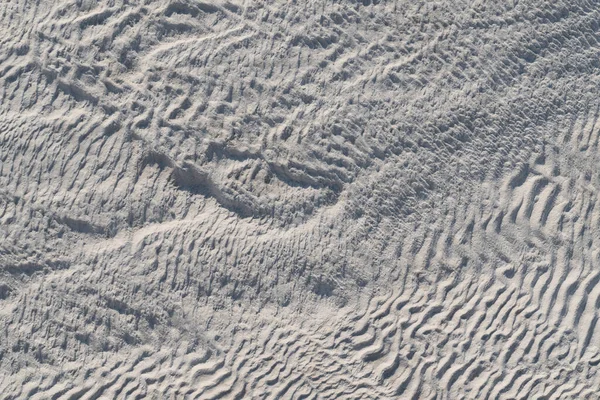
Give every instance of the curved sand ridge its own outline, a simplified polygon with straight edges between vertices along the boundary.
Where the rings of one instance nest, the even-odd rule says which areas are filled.
[[[0,10],[0,238],[0,393],[7,399],[185,398],[596,399],[600,365],[598,237],[598,59],[600,7],[593,2],[356,2],[44,1],[5,1]]]

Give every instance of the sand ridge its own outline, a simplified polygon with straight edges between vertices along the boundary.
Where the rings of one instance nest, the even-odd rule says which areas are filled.
[[[600,300],[598,261],[599,114],[598,79],[599,6],[589,1],[430,2],[388,1],[156,1],[20,0],[1,3],[0,12],[0,394],[7,399],[189,398],[408,399],[596,399],[599,395],[600,334],[597,329]]]

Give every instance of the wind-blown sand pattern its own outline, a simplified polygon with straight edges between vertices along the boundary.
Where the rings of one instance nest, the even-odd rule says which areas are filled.
[[[600,4],[593,1],[271,1],[3,0],[0,7],[0,398],[11,399],[600,399],[600,205],[598,196],[600,184]]]

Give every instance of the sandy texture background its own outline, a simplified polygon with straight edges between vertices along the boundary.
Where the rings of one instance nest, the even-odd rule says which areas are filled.
[[[600,5],[594,1],[279,1],[98,1],[4,0],[0,3],[0,392],[5,399],[278,399],[599,399],[600,213],[599,207]]]

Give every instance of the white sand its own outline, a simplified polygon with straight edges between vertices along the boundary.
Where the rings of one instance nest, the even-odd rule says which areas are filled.
[[[0,3],[0,399],[196,398],[201,399],[600,399],[600,251],[599,167],[600,63],[600,5],[587,1],[290,1],[180,1],[6,0]]]

